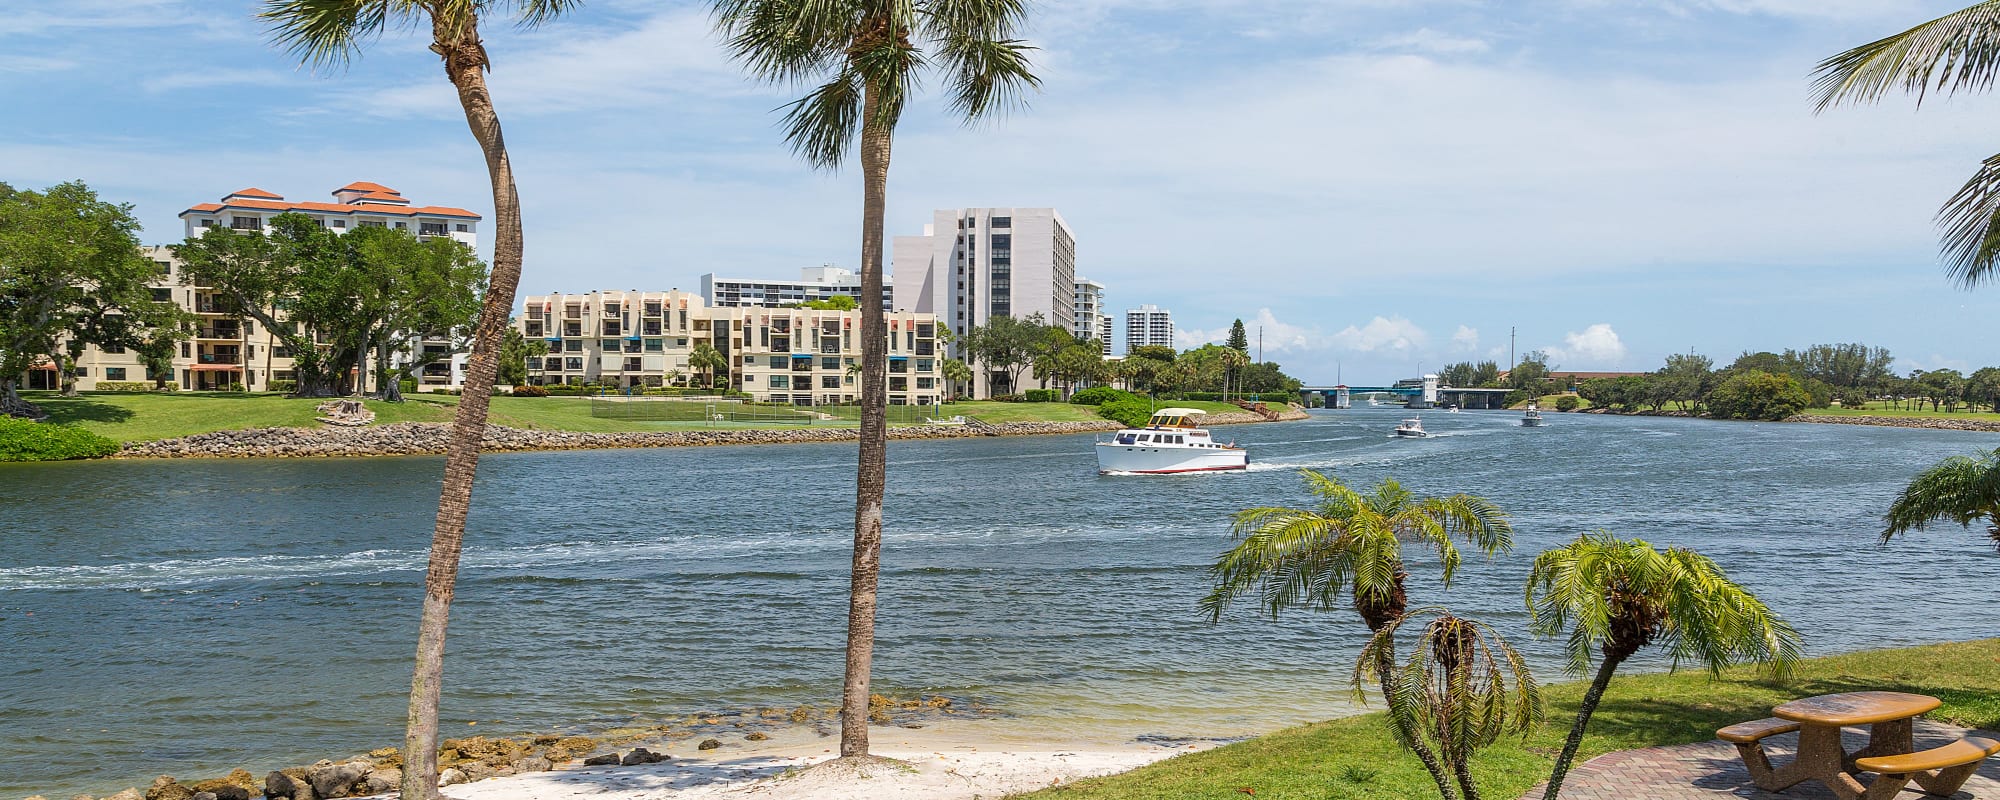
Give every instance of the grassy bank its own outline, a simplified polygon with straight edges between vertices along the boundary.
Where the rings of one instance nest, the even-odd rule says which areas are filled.
[[[1710,740],[1718,727],[1768,716],[1772,706],[1798,697],[1856,690],[1898,690],[1930,695],[1945,701],[1930,717],[1973,728],[2000,729],[2000,638],[1970,642],[1865,652],[1808,660],[1785,682],[1765,681],[1749,670],[1730,671],[1718,680],[1703,672],[1619,676],[1615,679],[1594,717],[1577,763],[1612,751]],[[1297,727],[1208,751],[1184,755],[1125,773],[1018,796],[1047,800],[1193,800],[1204,798],[1347,799],[1436,798],[1436,789],[1419,762],[1395,745],[1385,715],[1377,713]],[[1546,778],[1584,688],[1579,682],[1547,687],[1549,722],[1526,739],[1506,739],[1481,753],[1474,770],[1488,800],[1513,800]],[[1345,679],[1344,668],[1328,668],[1329,691],[1340,691]]]
[[[158,440],[223,430],[271,427],[318,427],[316,407],[322,401],[258,393],[138,393],[90,392],[68,399],[51,392],[24,392],[22,396],[44,408],[55,422],[75,424],[120,442]],[[614,433],[707,429],[785,427],[770,424],[715,422],[670,422],[606,419],[591,416],[589,398],[561,397],[539,398],[497,396],[492,399],[490,422],[519,429]],[[1060,403],[1012,403],[969,401],[945,406],[944,415],[965,415],[987,423],[1100,421],[1092,407]],[[458,399],[446,395],[412,395],[403,403],[365,402],[381,422],[448,422]],[[1198,408],[1215,413],[1238,411],[1231,403],[1178,401],[1172,405]],[[815,422],[819,426],[856,426],[853,419]]]

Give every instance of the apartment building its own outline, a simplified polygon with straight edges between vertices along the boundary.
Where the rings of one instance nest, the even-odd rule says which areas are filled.
[[[527,297],[525,313],[514,323],[526,337],[543,339],[549,346],[549,355],[529,360],[529,381],[536,384],[593,384],[632,388],[702,385],[704,376],[690,366],[689,357],[697,344],[709,344],[727,360],[728,367],[714,375],[714,386],[748,393],[753,400],[806,406],[857,404],[861,312],[753,307],[709,308],[698,295],[677,291],[662,292],[604,291]],[[934,404],[943,399],[939,329],[934,315],[892,311],[884,319],[889,335],[887,383],[891,405]]]
[[[968,208],[937,210],[921,235],[892,238],[892,272],[896,276],[894,308],[932,314],[959,337],[995,317],[1026,318],[1039,313],[1047,324],[1074,329],[1075,258],[1076,240],[1068,224],[1054,208]],[[1013,392],[1004,373],[981,369],[973,391],[982,395]]]
[[[1130,354],[1136,348],[1144,346],[1175,346],[1175,331],[1170,311],[1162,309],[1155,305],[1148,304],[1126,311],[1126,353]]]
[[[292,358],[281,338],[241,313],[227,296],[208,287],[183,285],[180,279],[181,266],[168,245],[143,246],[142,255],[156,264],[159,272],[148,284],[156,301],[173,303],[196,318],[190,338],[180,343],[167,382],[187,391],[267,390],[272,381],[294,380]],[[251,187],[225,195],[220,203],[200,203],[180,213],[186,237],[196,237],[209,228],[268,231],[271,218],[288,210],[306,214],[337,233],[375,224],[410,231],[420,238],[444,236],[476,248],[478,215],[460,208],[413,205],[393,189],[370,182],[354,182],[332,192],[335,203],[291,202],[278,195]],[[122,382],[154,381],[137,354],[124,348],[100,348],[92,344],[77,358],[76,377],[79,390],[93,390],[99,381]],[[465,354],[457,354],[448,360],[424,366],[417,377],[420,392],[460,387],[463,381]],[[53,364],[41,363],[30,370],[23,385],[30,389],[58,388],[61,382]],[[445,352],[445,343],[412,338],[408,346],[414,351]]]
[[[800,269],[801,276],[797,281],[744,278],[723,278],[714,273],[703,274],[700,279],[700,295],[710,307],[780,307],[845,295],[859,299],[861,295],[861,277],[857,272],[832,265]],[[881,300],[884,311],[894,308],[892,277],[885,274]]]
[[[1097,342],[1103,356],[1112,356],[1112,317],[1105,312],[1104,284],[1079,276],[1074,281],[1073,305],[1072,316],[1073,322],[1072,335],[1079,340],[1091,340]]]

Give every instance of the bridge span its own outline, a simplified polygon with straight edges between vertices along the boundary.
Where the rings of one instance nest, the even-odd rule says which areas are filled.
[[[1330,408],[1350,408],[1352,396],[1363,394],[1391,394],[1403,398],[1406,408],[1421,409],[1442,406],[1455,406],[1467,409],[1504,409],[1504,399],[1512,390],[1501,388],[1465,388],[1441,386],[1437,375],[1426,375],[1419,379],[1400,381],[1391,386],[1302,386],[1299,392],[1319,394],[1324,399],[1323,406]]]

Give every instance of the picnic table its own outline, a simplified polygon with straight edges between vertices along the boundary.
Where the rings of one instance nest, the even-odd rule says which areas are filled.
[[[2000,743],[1973,736],[1943,747],[1915,753],[1914,724],[1916,718],[1941,706],[1941,700],[1926,695],[1884,691],[1864,691],[1807,697],[1774,707],[1773,718],[1734,725],[1717,732],[1719,738],[1736,743],[1757,786],[1768,791],[1782,791],[1807,780],[1817,780],[1843,800],[1885,800],[1894,796],[1913,779],[1930,794],[1949,795],[1956,791],[1986,757],[2000,751]],[[1762,738],[1797,731],[1798,749],[1790,764],[1773,769],[1761,747]],[[1870,741],[1854,752],[1844,750],[1842,728],[1867,725]],[[1864,786],[1852,773],[1878,773],[1873,783]]]

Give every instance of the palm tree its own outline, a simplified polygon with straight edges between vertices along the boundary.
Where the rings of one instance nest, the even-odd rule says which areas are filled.
[[[959,396],[958,388],[963,385],[968,385],[973,377],[972,369],[960,359],[945,359],[941,366],[941,373],[948,385],[948,393],[953,399]]]
[[[1524,735],[1541,723],[1540,690],[1524,660],[1497,632],[1484,623],[1458,617],[1441,608],[1417,609],[1377,631],[1358,659],[1352,680],[1356,697],[1362,697],[1365,679],[1377,674],[1383,663],[1393,663],[1394,652],[1377,652],[1378,648],[1393,649],[1393,636],[1407,621],[1428,615],[1430,622],[1424,625],[1406,665],[1388,677],[1395,690],[1386,697],[1391,714],[1404,728],[1427,738],[1456,779],[1464,800],[1478,800],[1479,794],[1468,765],[1474,753],[1510,731]]]
[[[1968,528],[1975,522],[1983,519],[1988,526],[1988,535],[2000,548],[2000,449],[1977,457],[1956,456],[1943,460],[1913,478],[1896,498],[1886,516],[1887,525],[1882,537],[1884,542],[1911,529],[1922,530],[1930,523],[1940,521],[1953,522]]]
[[[2000,0],[1987,0],[1895,34],[1848,50],[1821,61],[1815,70],[1814,93],[1819,112],[1844,102],[1874,103],[1896,88],[1916,95],[1919,106],[1932,91],[1947,96],[1963,91],[1984,91],[1992,86],[2000,72]],[[1943,230],[1942,250],[1948,274],[1966,288],[2000,277],[2000,154],[1987,158],[1971,178],[1939,210],[1937,219]]]
[[[1505,513],[1486,499],[1462,493],[1444,497],[1419,497],[1392,479],[1385,479],[1369,495],[1311,469],[1300,473],[1319,503],[1311,508],[1261,507],[1237,513],[1231,533],[1240,541],[1210,568],[1214,588],[1201,602],[1201,608],[1217,621],[1228,603],[1253,591],[1263,611],[1275,620],[1284,608],[1306,608],[1327,611],[1350,605],[1380,641],[1369,650],[1376,660],[1371,668],[1386,699],[1395,697],[1393,625],[1406,614],[1407,600],[1403,544],[1411,543],[1438,553],[1442,585],[1448,586],[1461,562],[1458,540],[1488,556],[1511,549],[1511,526]],[[1455,797],[1445,765],[1406,720],[1397,719],[1397,737],[1416,754],[1430,772],[1445,800]]]
[[[1249,356],[1242,351],[1232,348],[1226,348],[1221,357],[1221,362],[1224,368],[1223,396],[1225,401],[1229,399],[1230,383],[1233,377],[1238,384],[1237,391],[1241,394],[1240,379],[1240,372],[1249,362]]]
[[[836,170],[858,142],[863,184],[861,247],[862,298],[879,297],[883,283],[884,209],[894,130],[922,69],[935,63],[944,74],[950,107],[969,123],[1015,103],[1023,91],[1039,85],[1026,60],[1031,47],[1012,36],[1026,11],[1025,0],[713,0],[716,24],[735,57],[757,78],[779,84],[814,87],[788,107],[784,119],[787,140],[797,154],[815,168]],[[842,714],[841,756],[866,756],[869,690],[886,464],[886,325],[880,303],[862,304],[863,368],[855,514],[855,531]]]
[[[273,28],[275,40],[304,63],[320,69],[343,67],[367,41],[387,30],[429,24],[432,45],[457,93],[471,132],[482,149],[490,179],[495,217],[492,265],[467,365],[465,385],[454,415],[428,567],[406,735],[402,798],[439,799],[437,761],[438,715],[447,622],[493,384],[498,372],[499,353],[517,288],[524,252],[519,198],[501,128],[484,76],[491,63],[478,29],[482,17],[511,15],[518,25],[532,27],[545,23],[580,5],[580,0],[265,0],[261,16]]]
[[[689,367],[703,375],[705,388],[714,388],[716,372],[728,369],[728,359],[706,341],[698,342],[692,347],[688,359]]]
[[[1594,655],[1602,657],[1547,786],[1544,800],[1555,800],[1584,735],[1585,729],[1618,665],[1650,643],[1666,649],[1675,668],[1685,661],[1697,662],[1716,672],[1733,663],[1757,663],[1783,674],[1799,658],[1799,640],[1792,628],[1747,590],[1729,580],[1718,564],[1696,552],[1676,548],[1660,551],[1641,539],[1623,540],[1606,531],[1585,534],[1564,547],[1546,551],[1536,558],[1528,582],[1526,600],[1533,615],[1532,630],[1543,637],[1565,634],[1571,672],[1585,673]]]

